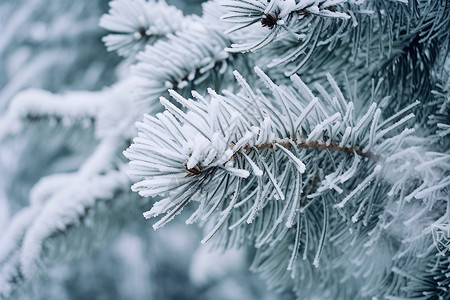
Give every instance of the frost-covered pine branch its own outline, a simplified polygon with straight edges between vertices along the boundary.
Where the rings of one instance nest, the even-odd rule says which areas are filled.
[[[257,31],[255,26],[266,27],[266,35],[260,40],[233,45],[230,51],[256,51],[271,44],[275,47],[282,46],[283,42],[290,45],[290,51],[286,48],[273,61],[270,66],[282,65],[288,68],[287,74],[292,74],[298,71],[302,66],[313,54],[315,48],[323,49],[319,46],[326,46],[330,52],[338,47],[349,46],[355,60],[357,54],[362,51],[365,59],[370,60],[372,56],[376,54],[377,59],[384,56],[388,57],[404,48],[416,37],[420,34],[420,42],[426,42],[424,36],[430,37],[426,41],[438,40],[444,44],[448,43],[448,4],[444,1],[437,1],[430,5],[428,1],[392,1],[388,0],[378,1],[309,1],[279,0],[271,1],[251,0],[237,1],[223,1],[223,5],[230,11],[221,18],[225,21],[237,25],[228,29],[230,33],[247,27],[248,39],[252,39],[252,35]]]
[[[255,70],[271,92],[269,98],[266,91],[253,91],[237,72],[236,77],[243,90],[238,95],[225,91],[222,97],[210,89],[208,99],[194,91],[195,100],[185,99],[172,90],[171,95],[187,112],[182,111],[164,98],[160,100],[167,110],[155,117],[147,116],[137,126],[140,132],[139,136],[125,154],[131,161],[130,175],[138,181],[132,188],[143,196],[163,196],[144,217],[163,216],[153,225],[156,230],[178,215],[188,203],[198,202],[198,209],[187,219],[187,223],[212,221],[204,242],[210,240],[215,234],[219,235],[219,244],[228,246],[252,243],[258,249],[253,267],[271,280],[273,286],[283,287],[290,286],[290,280],[274,274],[286,273],[287,278],[305,277],[305,262],[297,262],[300,255],[318,270],[313,271],[320,279],[337,264],[330,256],[347,257],[337,246],[353,235],[359,238],[359,243],[376,244],[383,242],[373,240],[366,232],[377,232],[379,226],[386,226],[377,216],[382,212],[381,207],[396,204],[395,189],[400,187],[405,193],[413,177],[405,171],[405,187],[398,178],[393,192],[387,193],[392,184],[385,178],[397,156],[403,164],[408,163],[401,149],[406,138],[414,132],[409,129],[402,129],[414,116],[408,113],[418,102],[389,118],[381,119],[382,112],[375,103],[358,115],[352,102],[347,102],[331,76],[328,80],[333,88],[333,93],[323,92],[318,99],[297,75],[292,77],[293,87],[277,86],[260,69]],[[419,189],[412,192],[407,197],[441,202],[431,192],[443,190],[449,184],[444,177],[441,184],[426,179]],[[435,173],[439,168],[445,173],[449,166],[438,165],[442,161],[448,161],[450,157],[444,155],[436,159],[429,158],[416,170],[422,170],[422,166]],[[307,288],[300,289],[296,280],[293,288],[305,295]],[[372,262],[354,266],[354,273]],[[390,214],[392,224],[403,217]],[[342,224],[339,220],[346,215],[351,222]],[[386,276],[392,276],[389,269],[390,259],[386,264]],[[269,265],[278,267],[267,274]],[[421,153],[416,149],[410,149],[411,153]],[[414,249],[407,248],[402,256]],[[391,255],[400,250],[397,245]],[[328,257],[321,261],[324,251]],[[408,221],[413,222],[418,216],[414,216]],[[350,268],[342,265],[341,270]]]
[[[6,298],[15,297],[24,288],[25,284],[37,276],[42,269],[70,256],[82,256],[99,246],[109,236],[128,222],[139,206],[127,206],[130,201],[136,200],[127,187],[130,183],[124,171],[125,166],[120,154],[127,146],[127,142],[135,132],[132,125],[136,113],[131,104],[126,99],[130,91],[130,82],[126,80],[112,87],[99,92],[73,92],[66,95],[53,95],[49,93],[28,91],[14,101],[9,110],[2,120],[3,124],[10,124],[9,130],[2,138],[6,141],[11,140],[23,130],[32,128],[35,134],[27,138],[32,139],[44,136],[38,133],[44,128],[36,128],[36,122],[47,125],[51,124],[53,128],[73,126],[88,117],[98,143],[76,172],[57,174],[45,177],[34,186],[30,193],[30,205],[24,208],[13,218],[5,236],[0,241],[3,246],[0,255],[0,296]],[[41,101],[35,102],[37,97],[41,97]]]
[[[122,227],[133,213],[127,207],[127,203],[136,199],[127,191],[128,181],[122,172],[115,171],[101,176],[97,176],[85,181],[73,180],[65,183],[66,187],[43,199],[43,203],[34,203],[15,217],[9,229],[9,234],[0,239],[4,247],[0,260],[3,265],[8,265],[0,274],[0,296],[8,298],[16,290],[21,288],[25,280],[33,279],[42,268],[53,264],[64,258],[83,255],[98,246],[113,232],[113,228]],[[84,191],[78,190],[81,185]],[[10,284],[16,285],[11,289]],[[114,218],[111,211],[115,211]],[[132,210],[135,214],[137,210]]]
[[[318,1],[300,0],[214,0],[203,4],[203,16],[183,16],[182,12],[164,2],[137,0],[113,0],[99,24],[111,32],[104,40],[107,48],[128,60],[121,68],[130,69],[117,85],[99,92],[55,95],[42,91],[23,92],[15,98],[0,123],[0,137],[5,141],[24,141],[7,179],[11,186],[26,173],[32,152],[26,145],[45,145],[37,160],[71,148],[68,157],[54,155],[54,163],[30,191],[29,203],[14,216],[0,243],[5,246],[0,249],[0,294],[6,298],[16,296],[26,282],[33,282],[48,266],[72,256],[83,256],[103,240],[104,231],[112,234],[124,229],[149,196],[153,207],[144,213],[145,218],[158,218],[152,227],[161,228],[182,212],[187,213],[186,223],[199,223],[205,230],[203,241],[222,250],[237,247],[251,249],[251,270],[259,274],[270,288],[280,291],[293,291],[299,299],[448,299],[450,287],[448,278],[450,247],[449,56],[450,8],[447,1],[409,0],[322,0]],[[84,147],[67,147],[68,141]],[[46,136],[56,137],[47,142]]]

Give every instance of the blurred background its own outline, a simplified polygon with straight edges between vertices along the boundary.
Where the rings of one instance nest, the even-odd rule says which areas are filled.
[[[202,232],[195,226],[186,226],[181,217],[158,231],[153,231],[150,221],[146,221],[139,212],[135,219],[100,246],[80,257],[64,261],[47,270],[35,281],[23,288],[19,299],[212,299],[216,300],[241,299],[292,299],[292,294],[280,295],[267,291],[264,283],[248,271],[252,250],[233,250],[226,253],[211,251],[200,243]],[[101,39],[106,32],[98,26],[99,17],[108,10],[108,0],[51,1],[39,0],[0,0],[0,116],[4,114],[11,100],[18,92],[29,89],[41,89],[56,93],[79,90],[96,91],[113,84],[119,78],[121,59],[118,55],[106,51]],[[71,132],[57,134],[48,128],[40,128],[45,134],[33,139],[26,136],[15,137],[0,145],[0,235],[3,233],[11,217],[29,203],[28,197],[31,187],[43,176],[59,172],[73,172],[92,150],[95,145],[94,137],[87,130],[74,140]],[[171,0],[167,3],[177,6],[186,14],[201,14],[201,0]],[[60,143],[64,136],[71,136],[64,147],[52,148],[53,143]]]

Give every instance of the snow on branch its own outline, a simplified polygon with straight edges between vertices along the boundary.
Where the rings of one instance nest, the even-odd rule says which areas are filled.
[[[23,275],[20,268],[20,251],[23,240],[24,234],[31,224],[39,211],[39,206],[31,206],[21,210],[18,214],[16,214],[9,225],[5,235],[2,236],[0,240],[1,247],[0,248],[0,263],[1,267],[0,272],[0,298],[5,299],[9,299],[17,288],[19,287],[23,279]]]
[[[44,178],[33,187],[30,196],[31,205],[23,209],[14,217],[6,234],[0,240],[1,247],[0,254],[0,295],[8,297],[20,288],[24,282],[34,276],[42,267],[69,256],[87,252],[98,244],[97,240],[101,241],[116,225],[120,226],[129,216],[130,210],[137,208],[128,204],[133,195],[129,191],[129,182],[122,168],[123,164],[117,155],[125,146],[123,141],[109,134],[100,144],[89,159],[83,164],[78,172],[65,174],[56,174]]]
[[[183,16],[182,12],[173,6],[167,5],[164,0],[159,1],[151,0],[134,0],[130,1],[122,0],[114,0],[109,3],[110,7],[109,12],[100,19],[100,26],[112,32],[103,38],[108,51],[117,51],[120,56],[130,56],[144,49],[145,44],[152,44],[158,40],[166,38],[170,34],[181,30],[183,26]]]
[[[138,113],[134,108],[130,99],[130,95],[134,87],[134,82],[130,79],[125,79],[112,86],[101,91],[91,92],[82,92],[74,91],[63,94],[53,94],[49,92],[41,90],[29,90],[19,93],[12,101],[5,114],[0,117],[0,140],[10,136],[17,135],[23,131],[26,127],[35,124],[43,124],[51,126],[73,127],[77,125],[81,127],[94,127],[97,138],[102,138],[116,131],[117,127],[122,127],[132,124]],[[129,132],[134,133],[133,129],[128,129]]]
[[[58,254],[66,256],[74,252],[81,252],[92,243],[96,244],[91,241],[82,241],[90,235],[85,236],[81,235],[78,240],[74,237],[70,237],[70,231],[77,227],[89,226],[95,226],[91,229],[97,230],[99,235],[96,239],[101,238],[100,234],[101,232],[100,228],[93,229],[101,224],[98,221],[90,225],[95,219],[95,215],[101,213],[100,202],[107,206],[110,203],[121,201],[120,198],[127,194],[127,189],[128,181],[121,171],[114,171],[105,175],[96,177],[86,182],[76,182],[70,186],[52,196],[44,205],[39,215],[35,217],[32,224],[25,234],[21,251],[21,263],[22,271],[27,278],[33,277],[42,261],[54,261]],[[66,239],[59,247],[54,243],[59,238]],[[44,257],[46,251],[51,251],[53,249],[52,255]],[[78,245],[71,249],[70,245]],[[108,222],[115,222],[113,219]]]
[[[106,100],[102,96],[102,92],[74,92],[63,95],[56,95],[46,91],[40,90],[28,90],[18,94],[12,101],[5,115],[0,118],[0,140],[8,136],[17,134],[22,131],[25,125],[42,122],[47,122],[50,124],[61,124],[64,126],[71,126],[74,124],[80,124],[83,126],[92,126],[95,122],[97,113]]]
[[[224,21],[238,24],[230,29],[226,32],[230,33],[249,26],[255,23],[260,22],[262,26],[271,29],[278,27],[283,27],[286,23],[290,22],[294,15],[298,15],[301,19],[309,15],[315,15],[325,17],[345,19],[350,19],[350,14],[341,11],[349,1],[348,0],[332,1],[328,0],[322,1],[302,1],[298,2],[291,0],[273,0],[275,1],[249,0],[240,1],[232,0],[227,1],[223,1],[222,6],[227,7],[230,12],[222,17]],[[257,50],[252,47],[246,50]]]
[[[148,109],[155,105],[156,99],[167,93],[167,89],[173,89],[180,92],[187,91],[200,87],[207,87],[202,84],[207,83],[217,86],[225,86],[233,68],[236,63],[237,55],[228,53],[223,49],[231,43],[219,30],[201,19],[190,23],[189,27],[182,31],[169,36],[167,40],[160,41],[152,46],[148,46],[145,50],[137,55],[138,64],[132,69],[137,78],[136,98],[139,105]]]
[[[127,105],[130,85],[127,80],[105,91],[85,94],[91,97],[84,97],[82,101],[95,100],[103,105],[91,115],[99,115],[97,129],[100,142],[94,151],[81,166],[77,172],[47,176],[38,182],[31,191],[30,198],[31,205],[21,210],[14,218],[7,234],[0,240],[0,244],[4,245],[0,251],[0,295],[7,297],[18,289],[26,281],[32,277],[43,267],[65,258],[87,252],[104,239],[106,234],[123,225],[140,205],[128,205],[135,198],[129,189],[130,183],[124,170],[123,159],[120,154],[127,145],[131,135],[135,132],[130,128],[135,112]],[[77,92],[63,98],[75,102]],[[54,103],[61,104],[61,97],[54,97],[60,99]]]
[[[20,287],[27,280],[33,278],[42,267],[50,265],[57,261],[85,253],[97,246],[116,228],[122,226],[136,211],[136,206],[129,205],[130,201],[136,200],[129,190],[129,181],[123,170],[112,171],[83,180],[74,180],[61,189],[53,194],[43,203],[36,203],[17,214],[13,220],[7,235],[0,240],[2,247],[0,254],[0,295],[7,297]]]

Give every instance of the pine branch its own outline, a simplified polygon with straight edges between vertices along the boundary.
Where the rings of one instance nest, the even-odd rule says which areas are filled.
[[[262,102],[256,106],[252,101],[261,101],[250,89],[245,92],[253,98],[247,99],[242,96],[237,96],[227,93],[227,97],[236,97],[231,101],[210,91],[210,95],[217,101],[210,105],[220,105],[216,108],[205,106],[206,102],[198,94],[194,94],[202,104],[196,108],[197,104],[191,103],[174,92],[170,94],[182,105],[194,110],[195,114],[199,115],[201,120],[207,120],[211,117],[201,114],[210,111],[215,111],[220,107],[228,112],[216,116],[219,123],[213,127],[220,129],[223,136],[222,141],[218,140],[217,132],[215,138],[209,137],[215,131],[207,127],[201,129],[203,123],[195,124],[188,120],[185,114],[164,99],[161,101],[171,113],[188,124],[202,136],[195,137],[196,142],[194,144],[176,147],[173,143],[171,152],[174,160],[182,158],[173,151],[180,149],[191,149],[187,158],[181,160],[177,168],[182,167],[183,172],[188,171],[189,175],[212,174],[221,169],[227,170],[235,176],[246,178],[250,175],[248,170],[231,167],[234,161],[238,162],[246,159],[255,174],[261,174],[261,169],[266,170],[280,198],[284,197],[267,166],[259,157],[255,164],[255,155],[260,156],[260,150],[268,150],[268,148],[278,148],[280,153],[285,153],[290,161],[294,164],[300,173],[304,172],[305,165],[292,153],[285,146],[289,144],[296,145],[290,137],[305,136],[304,141],[300,143],[295,152],[303,148],[322,149],[328,150],[333,149],[342,152],[348,152],[353,149],[364,157],[370,157],[374,158],[377,154],[367,151],[378,143],[374,140],[378,140],[383,136],[411,118],[411,114],[388,128],[382,129],[386,124],[377,128],[376,123],[372,123],[370,137],[362,138],[361,142],[367,143],[365,147],[357,148],[351,144],[356,142],[361,131],[367,130],[370,125],[370,119],[374,118],[377,123],[381,112],[375,110],[374,105],[353,128],[345,126],[346,121],[352,123],[356,122],[347,118],[351,115],[352,104],[335,102],[331,105],[337,110],[341,110],[343,114],[336,113],[330,117],[323,106],[311,95],[312,102],[305,107],[297,106],[281,87],[276,86],[262,73],[258,71],[260,76],[266,81],[275,97],[284,104],[286,118],[290,119],[291,130],[287,129],[279,117],[283,116],[268,102]],[[246,117],[237,115],[234,109],[250,115],[258,114],[262,117],[262,106],[270,117],[259,121],[252,116],[253,122],[258,121],[259,127],[253,127],[245,121]],[[149,125],[163,128],[167,128],[168,124],[152,124],[158,120],[147,116],[147,121],[138,126],[147,132],[157,133]],[[135,147],[139,147],[140,151],[147,148],[139,145],[148,137],[145,133],[138,139],[139,143],[125,153],[133,160],[143,156],[131,150]],[[134,188],[140,190],[142,195],[155,195],[165,190],[149,190],[146,185],[151,183],[144,180],[143,185],[137,184]],[[222,145],[223,149],[216,149],[212,152],[207,148],[207,140],[203,140],[203,137],[208,139],[215,144]],[[379,142],[383,149],[389,149],[388,143],[393,143],[393,139],[388,139],[384,143]],[[316,112],[323,115],[317,119],[310,113],[315,105],[317,105]],[[169,116],[159,115],[159,122],[169,122]],[[303,90],[305,87],[298,77],[292,78]],[[143,164],[144,169],[131,174],[141,177],[146,168]],[[166,175],[170,175],[170,170],[175,170],[175,166],[167,165]],[[280,143],[275,142],[274,134],[281,134]],[[234,122],[225,125],[220,123],[230,118]],[[300,115],[299,122],[293,122],[293,115]],[[186,179],[177,177],[182,186]],[[239,79],[241,85],[248,88],[245,82]],[[249,110],[252,105],[256,111],[252,114]],[[302,128],[302,122],[306,124],[307,128]],[[329,134],[325,142],[323,136]],[[188,137],[182,139],[190,143]],[[272,124],[271,119],[279,121]],[[288,108],[286,101],[293,107]],[[347,107],[347,112],[343,111],[343,107]],[[171,134],[175,139],[179,135]],[[360,159],[354,159],[357,165]],[[305,95],[298,94],[299,99]],[[334,132],[333,128],[342,132]],[[342,140],[332,140],[337,138],[342,138]],[[336,120],[343,120],[343,124]],[[225,132],[224,128],[231,128]],[[206,158],[206,163],[201,161]],[[168,191],[173,187],[168,186]],[[239,132],[239,136],[233,136]],[[336,187],[339,192],[343,191]],[[181,129],[176,130],[181,133]]]
[[[122,178],[120,173],[112,174],[91,179],[92,186],[85,182],[81,183],[86,193],[80,193],[78,184],[70,187],[50,198],[43,207],[39,216],[35,217],[33,223],[25,234],[21,252],[21,268],[26,278],[31,279],[35,274],[39,265],[54,261],[60,257],[67,257],[74,253],[82,253],[96,244],[88,237],[85,226],[90,227],[89,223],[95,222],[93,235],[94,239],[100,240],[100,233],[119,220],[95,220],[95,215],[100,214],[102,204],[109,217],[108,206],[128,201],[126,194],[127,181]],[[81,235],[77,237],[75,230],[81,228]],[[70,250],[70,243],[74,243],[78,246]],[[54,242],[59,242],[59,247]],[[78,193],[74,194],[75,189]]]
[[[5,237],[1,240],[4,246],[10,245],[13,250],[4,260],[0,261],[2,268],[0,277],[4,285],[0,287],[1,294],[8,295],[20,288],[23,284],[36,276],[43,267],[47,267],[60,260],[82,255],[98,246],[116,230],[124,225],[136,211],[128,205],[129,201],[135,201],[134,197],[128,192],[128,181],[122,171],[113,171],[104,175],[95,177],[85,182],[75,181],[50,197],[43,205],[35,205],[24,211],[32,210],[33,214],[31,218],[27,218],[28,224],[12,238],[18,242],[11,244],[11,238]],[[80,193],[79,186],[83,186],[83,193]],[[21,220],[21,213],[15,219]],[[15,269],[13,272],[8,265]]]
[[[17,136],[26,129],[30,128],[34,128],[42,134],[43,129],[50,127],[71,129],[75,131],[89,127],[95,130],[96,138],[103,138],[112,132],[116,132],[117,127],[122,127],[119,131],[128,125],[133,123],[138,113],[128,99],[129,95],[135,87],[134,82],[129,78],[121,81],[109,88],[96,92],[70,92],[62,95],[52,94],[48,92],[39,90],[29,90],[19,93],[12,101],[7,111],[0,120],[0,139],[4,139],[12,136]],[[128,130],[133,134],[134,130]]]
[[[4,252],[0,252],[0,293],[8,297],[33,278],[44,268],[58,261],[69,257],[82,255],[96,247],[110,234],[128,222],[130,217],[138,206],[128,206],[130,199],[135,199],[129,191],[129,182],[123,168],[123,164],[118,156],[118,152],[125,148],[128,129],[116,124],[115,130],[106,135],[95,150],[78,171],[72,174],[58,174],[42,179],[33,189],[30,196],[31,206],[23,209],[16,217],[11,224],[10,235],[5,236],[0,242],[5,245]]]
[[[80,124],[85,127],[94,125],[97,113],[104,102],[103,93],[73,92],[66,95],[54,95],[46,91],[34,90],[29,90],[20,93],[13,99],[5,115],[0,120],[0,139],[4,139],[5,137],[18,134],[29,124],[38,124],[42,122],[56,125],[69,126]]]
[[[287,75],[303,72],[305,63],[314,58],[326,49],[331,52],[344,46],[351,53],[353,62],[360,60],[367,65],[372,58],[378,60],[383,57],[391,57],[406,47],[409,41],[417,37],[420,43],[436,42],[445,45],[441,40],[447,40],[448,45],[449,12],[448,5],[445,1],[435,1],[432,6],[426,1],[410,1],[408,5],[402,1],[386,1],[366,1],[357,3],[348,1],[300,1],[273,1],[269,2],[259,1],[226,1],[223,5],[229,8],[230,13],[222,17],[226,21],[239,24],[228,31],[241,30],[248,27],[241,39],[247,41],[242,44],[236,44],[228,51],[254,51],[264,48],[274,48],[275,56],[269,67],[281,66],[285,68]],[[262,39],[250,42],[260,35],[257,26],[268,27],[269,33],[264,34]],[[272,20],[271,26],[267,26],[268,18]],[[287,43],[291,46],[286,49]],[[316,66],[321,64],[316,61]]]
[[[298,142],[294,145],[288,141],[280,140],[278,141],[273,141],[272,143],[268,143],[254,146],[255,148],[259,150],[267,148],[273,149],[278,145],[288,148],[294,146],[301,148],[307,148],[324,149],[334,151],[340,151],[350,153],[355,153],[359,156],[377,160],[378,158],[374,153],[370,152],[364,152],[361,148],[353,147],[343,147],[337,142],[331,141],[329,145],[315,141],[306,142],[305,140]],[[243,148],[245,149],[245,152],[249,152],[252,150],[252,146],[246,144]],[[242,153],[242,149],[240,149],[239,152]],[[295,137],[292,139],[295,141]],[[323,142],[327,142],[326,140]]]
[[[290,78],[296,89],[275,85],[260,69],[255,68],[258,75],[270,91],[253,91],[239,74],[235,73],[242,90],[238,95],[224,90],[224,97],[210,90],[208,100],[193,91],[196,101],[184,98],[172,90],[171,95],[179,104],[187,109],[186,113],[164,98],[160,100],[167,110],[155,117],[147,116],[137,126],[140,132],[134,143],[124,154],[131,160],[129,174],[138,182],[131,187],[143,196],[163,195],[163,199],[155,203],[152,209],[143,215],[147,218],[165,214],[153,227],[159,228],[175,217],[188,203],[199,202],[198,208],[186,222],[209,221],[213,224],[202,242],[206,242],[217,233],[219,245],[227,245],[252,243],[258,248],[254,265],[267,264],[279,266],[279,271],[273,270],[274,285],[285,287],[290,284],[278,284],[292,272],[300,272],[296,258],[300,243],[305,246],[303,256],[317,267],[324,265],[319,272],[328,272],[332,263],[328,258],[337,256],[330,235],[348,235],[348,228],[355,226],[372,229],[379,222],[372,216],[388,199],[374,188],[380,184],[386,159],[402,147],[402,141],[411,131],[398,132],[412,116],[401,112],[380,123],[381,110],[373,103],[363,115],[354,115],[352,102],[348,103],[330,75],[328,79],[333,89],[332,95],[323,91],[319,100],[297,76]],[[349,215],[347,226],[335,229],[330,227],[330,221]],[[264,260],[259,262],[258,255],[263,255]],[[384,191],[390,183],[384,183]]]
[[[434,74],[441,74],[439,63],[449,44],[450,40],[450,35],[449,35],[426,42],[422,41],[423,37],[423,32],[416,32],[410,39],[406,38],[393,44],[393,47],[404,45],[403,49],[384,58],[375,60],[369,62],[369,66],[362,76],[366,76],[384,82],[381,86],[380,93],[384,95],[388,95],[396,101],[391,100],[387,105],[387,111],[392,113],[399,110],[403,106],[411,102],[412,99],[419,99],[423,105],[421,109],[415,112],[420,120],[426,125],[426,117],[436,111],[435,98],[432,91],[435,87],[437,81]],[[450,21],[450,14],[448,18]]]
[[[222,4],[229,9],[230,13],[221,17],[225,21],[239,24],[226,31],[229,33],[249,27],[248,33],[240,38],[247,42],[240,44],[234,44],[226,50],[233,52],[256,51],[276,42],[292,39],[296,41],[286,55],[274,59],[270,67],[282,64],[290,66],[299,56],[304,56],[303,60],[293,71],[289,70],[285,73],[292,76],[310,57],[316,46],[320,45],[319,39],[328,43],[334,44],[341,30],[350,24],[347,20],[356,16],[343,5],[346,1],[305,1],[297,3],[293,1],[227,1]],[[254,25],[260,22],[259,26],[268,27],[269,33],[263,35],[262,39],[254,41],[255,32]],[[257,38],[262,34],[256,34]]]

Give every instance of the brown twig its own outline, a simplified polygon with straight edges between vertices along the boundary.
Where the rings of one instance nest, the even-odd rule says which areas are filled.
[[[325,149],[333,151],[339,151],[349,153],[355,153],[360,156],[374,160],[379,160],[380,157],[372,152],[363,152],[361,148],[355,147],[341,147],[338,142],[331,141],[328,145],[325,143],[321,143],[314,141],[308,142],[304,141],[300,141],[295,144],[297,147],[304,148],[321,149]],[[241,152],[243,148],[248,152],[254,149],[262,150],[263,149],[273,149],[277,143],[278,144],[287,148],[293,145],[290,140],[283,140],[277,141],[275,140],[271,143],[266,143],[259,145],[254,146],[246,145],[236,152]],[[185,161],[184,165],[185,169],[189,174],[191,176],[198,176],[202,174],[202,170],[200,166],[196,165],[190,169],[187,168],[187,164]],[[233,148],[235,144],[231,144],[230,147]],[[234,159],[234,155],[230,159],[230,161]]]
[[[320,143],[316,141],[307,142],[305,141],[301,141],[297,143],[296,142],[296,146],[302,148],[326,149],[334,151],[338,151],[350,153],[355,153],[360,156],[375,160],[380,158],[372,152],[363,152],[361,148],[355,147],[344,147],[340,146],[338,142],[331,141],[328,145],[325,143]],[[253,147],[259,150],[268,148],[271,149],[277,144],[278,144],[284,147],[291,147],[292,145],[291,141],[286,140],[276,141],[276,140],[271,143],[266,143],[259,145],[253,146],[247,145],[243,147],[246,151],[251,151]]]

